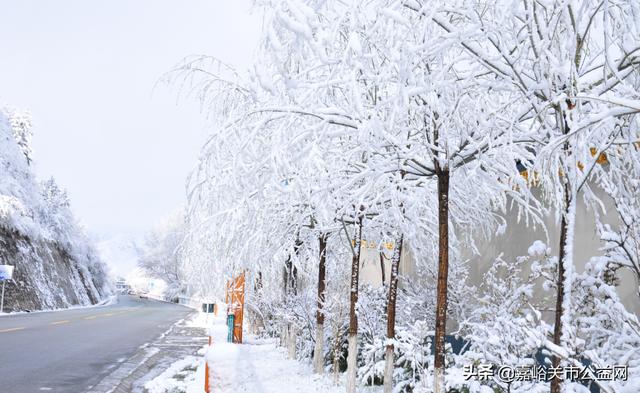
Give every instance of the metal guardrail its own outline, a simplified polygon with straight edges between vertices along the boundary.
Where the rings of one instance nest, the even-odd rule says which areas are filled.
[[[178,304],[179,304],[192,308],[200,310],[203,303],[215,303],[215,301],[211,301],[211,300],[208,301],[200,297],[195,297],[179,296],[178,299]]]

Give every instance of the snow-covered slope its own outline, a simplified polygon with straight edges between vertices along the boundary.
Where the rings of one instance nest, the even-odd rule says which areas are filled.
[[[104,268],[93,245],[77,223],[71,212],[66,192],[57,186],[53,178],[39,184],[30,168],[31,154],[29,145],[30,127],[29,117],[0,108],[0,264],[14,265],[14,279],[6,284],[5,311],[31,310],[61,308],[73,305],[87,305],[96,303],[110,292]]]

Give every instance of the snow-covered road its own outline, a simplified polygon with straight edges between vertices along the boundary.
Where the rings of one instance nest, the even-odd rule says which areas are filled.
[[[66,393],[83,393],[98,382],[116,366],[137,351],[140,346],[155,339],[174,323],[193,311],[181,306],[128,296],[120,296],[118,303],[108,306],[49,312],[11,315],[0,318],[0,393],[32,393],[44,391]]]

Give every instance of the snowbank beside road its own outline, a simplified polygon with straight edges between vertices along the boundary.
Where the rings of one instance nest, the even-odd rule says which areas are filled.
[[[250,336],[243,344],[226,343],[227,334],[224,313],[217,317],[200,313],[186,324],[193,326],[197,325],[204,327],[208,325],[213,342],[212,346],[202,352],[209,364],[211,393],[217,393],[233,391],[238,392],[265,393],[299,393],[304,392],[333,393],[344,392],[344,387],[333,384],[330,377],[313,374],[311,367],[291,359],[287,359],[284,350],[276,346],[276,340],[252,340]],[[144,385],[150,393],[168,393],[173,392],[204,393],[204,362],[202,357],[189,356],[174,363],[160,375]]]
[[[0,315],[2,317],[17,315],[26,314],[45,313],[65,311],[71,310],[104,307],[116,304],[118,303],[118,295],[109,295],[108,297],[95,304],[89,305],[77,305],[66,307],[50,309],[39,310],[31,311],[18,311],[2,313]]]
[[[212,392],[226,392],[230,391],[264,393],[299,393],[303,392],[332,393],[344,392],[344,387],[333,384],[328,376],[321,376],[313,373],[310,366],[291,359],[287,359],[283,349],[276,347],[275,341],[267,342],[262,342],[255,344],[236,344],[224,343],[214,344],[207,353],[207,358],[211,372],[211,384]]]
[[[148,382],[144,385],[145,389],[150,393],[182,392],[189,393],[202,393],[204,384],[204,360],[200,357],[190,356],[173,363],[170,367],[157,377]]]

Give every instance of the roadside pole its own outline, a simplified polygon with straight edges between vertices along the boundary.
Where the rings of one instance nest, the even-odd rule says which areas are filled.
[[[0,313],[4,312],[3,311],[4,296],[5,288],[5,280],[3,280],[2,283],[2,293],[0,301]]]
[[[4,301],[5,285],[6,281],[12,279],[14,268],[14,266],[8,265],[0,265],[0,281],[2,281],[2,293],[0,297],[0,313],[3,313]]]
[[[208,362],[205,355],[205,391],[206,393],[210,393],[209,369]],[[211,345],[212,340],[211,336],[211,333],[209,333],[208,342],[209,348]]]
[[[209,318],[209,314],[215,313],[217,307],[215,303],[202,303],[202,312],[205,312],[206,320],[205,324],[207,328],[208,334],[208,346],[211,347],[212,343],[211,329],[212,325],[209,323],[210,319]],[[206,393],[210,393],[210,382],[209,367],[207,359],[205,354],[205,368],[204,389]]]

